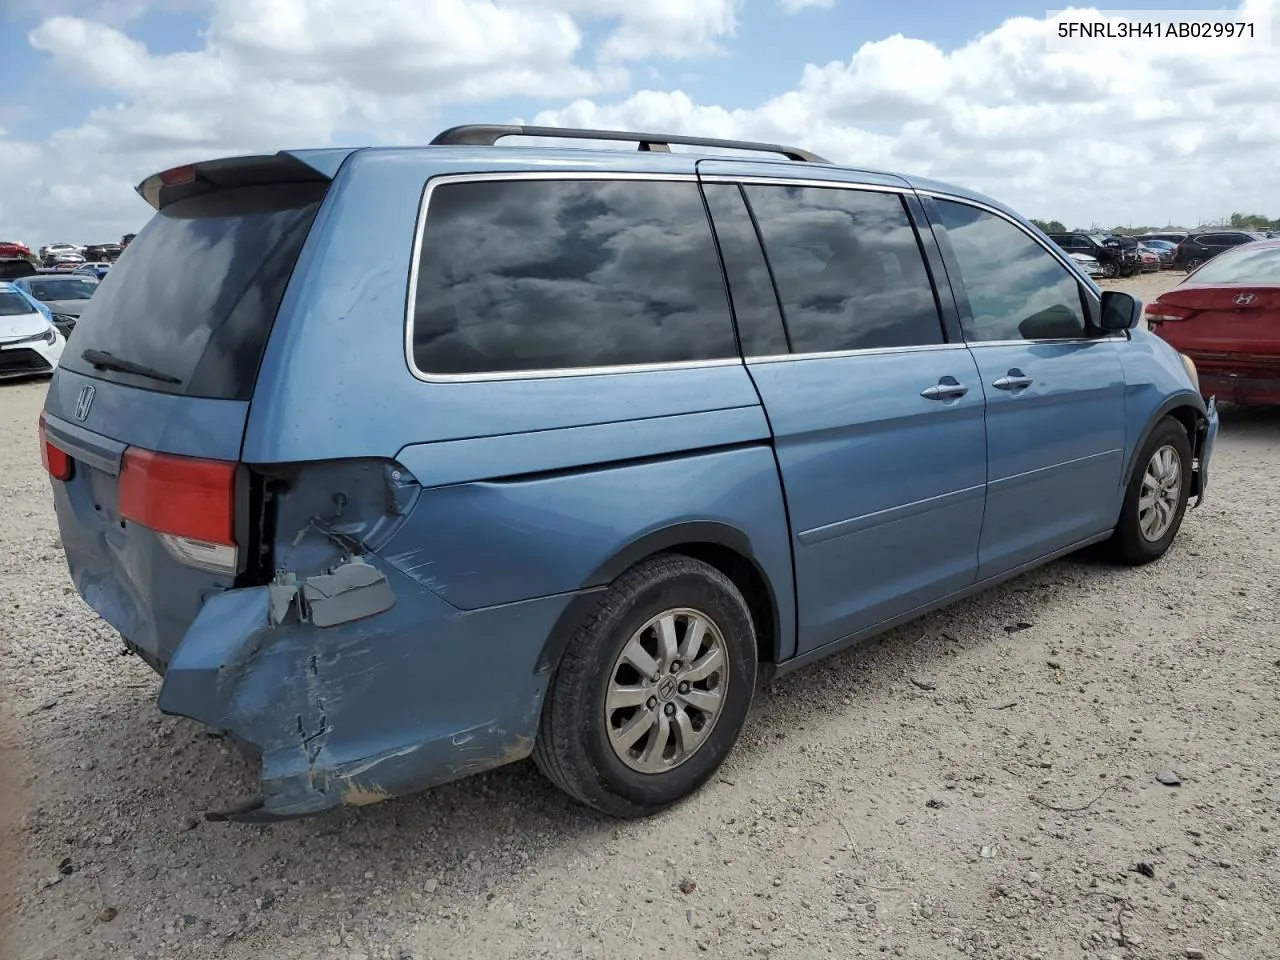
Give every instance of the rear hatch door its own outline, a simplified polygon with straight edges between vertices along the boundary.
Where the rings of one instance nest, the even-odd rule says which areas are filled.
[[[62,539],[72,578],[83,598],[161,672],[207,596],[233,586],[253,569],[256,540],[248,528],[252,491],[238,457],[260,362],[295,264],[329,186],[329,176],[288,154],[204,163],[151,177],[138,190],[158,211],[112,268],[84,309],[49,391],[40,426]]]

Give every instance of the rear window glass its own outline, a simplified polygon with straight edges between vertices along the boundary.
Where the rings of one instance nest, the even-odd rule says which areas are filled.
[[[13,292],[0,292],[0,316],[17,316],[38,312],[31,302],[21,295]]]
[[[697,361],[737,357],[737,349],[727,295],[707,216],[696,183],[672,181],[516,180],[442,184],[434,189],[429,200],[417,279],[412,344],[415,366],[427,373],[456,375],[525,372]]]
[[[1193,282],[1199,284],[1280,284],[1280,247],[1265,247],[1255,249],[1230,251],[1222,254],[1205,264],[1195,273]]]
[[[258,367],[287,282],[328,184],[306,183],[234,189],[174,203],[157,213],[104,278],[77,325],[75,343],[65,352],[60,365],[78,372],[147,389],[203,397],[244,400],[251,396]],[[108,354],[113,358],[150,369],[178,383],[93,366],[82,357],[87,350]]]

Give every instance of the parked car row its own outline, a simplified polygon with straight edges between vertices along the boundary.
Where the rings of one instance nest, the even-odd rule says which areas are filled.
[[[62,242],[55,242],[40,248],[38,259],[45,266],[53,266],[63,263],[110,263],[117,259],[123,251],[125,242],[84,245]]]
[[[1091,260],[1097,264],[1096,271],[1090,270],[1094,275],[1109,278],[1130,276],[1140,271],[1143,265],[1137,241],[1132,238],[1111,234],[1067,233],[1049,235],[1051,240],[1072,257],[1083,260],[1086,264]]]
[[[1180,268],[1189,272],[1226,250],[1267,237],[1262,233],[1233,230],[1158,233],[1135,236],[1081,232],[1048,234],[1054,243],[1083,264],[1091,275],[1107,278],[1127,277],[1140,272],[1155,272],[1161,269]]]

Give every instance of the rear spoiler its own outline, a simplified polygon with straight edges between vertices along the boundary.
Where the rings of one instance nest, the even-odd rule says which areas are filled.
[[[288,183],[321,183],[331,181],[353,149],[319,149],[314,150],[282,151],[272,155],[245,156],[210,160],[181,166],[154,174],[137,185],[136,192],[158,212],[173,202],[225,189]]]

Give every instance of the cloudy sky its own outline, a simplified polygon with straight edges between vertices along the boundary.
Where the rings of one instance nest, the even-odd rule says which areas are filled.
[[[1280,48],[1246,51],[1215,42],[1175,45],[1149,39],[1048,50],[1046,4],[1021,0],[878,2],[866,0],[0,0],[0,57],[8,87],[0,105],[0,236],[40,244],[55,240],[101,242],[138,229],[151,212],[131,188],[147,174],[190,160],[295,147],[423,142],[455,122],[506,121],[667,131],[794,142],[839,161],[916,172],[976,187],[1035,217],[1062,219],[1070,225],[1196,223],[1236,211],[1280,214]],[[1280,45],[1280,0],[1219,4],[1270,24]],[[1121,0],[1110,8],[1172,10],[1216,7],[1207,0]]]

